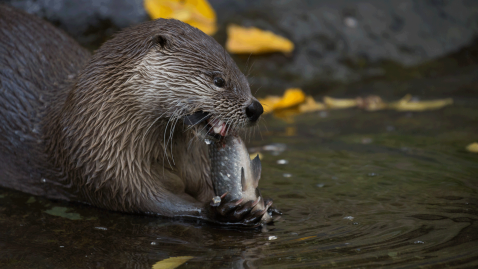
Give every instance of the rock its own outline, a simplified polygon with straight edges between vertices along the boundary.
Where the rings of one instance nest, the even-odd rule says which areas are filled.
[[[86,48],[95,49],[116,32],[121,29],[149,19],[148,15],[144,9],[142,0],[83,0],[79,1],[63,0],[0,0],[0,3],[5,3],[45,19],[64,30]]]
[[[334,82],[349,83],[371,77],[382,76],[391,71],[389,66],[407,68],[456,51],[472,42],[478,33],[478,1],[466,0],[441,1],[437,0],[422,1],[400,0],[395,1],[373,0],[267,1],[263,0],[235,1],[209,0],[216,10],[220,10],[218,18],[221,26],[231,23],[262,28],[291,39],[297,47],[290,57],[279,54],[265,56],[252,56],[249,61],[255,63],[251,74],[252,82],[259,86],[285,89],[292,86],[312,89],[325,82]],[[247,56],[235,56],[236,60],[245,68]]]
[[[474,0],[309,0],[281,1],[253,0],[234,1],[209,0],[216,12],[220,31],[214,36],[221,44],[225,45],[226,35],[225,30],[228,23],[235,23],[244,26],[254,26],[270,31],[288,38],[294,42],[296,48],[290,56],[277,53],[256,56],[242,55],[234,55],[235,60],[249,77],[253,90],[260,88],[259,97],[269,93],[279,94],[288,87],[301,87],[310,93],[320,93],[321,89],[333,85],[350,83],[378,77],[393,78],[400,77],[403,70],[455,52],[471,43],[478,35],[478,1]],[[87,48],[95,49],[115,32],[120,29],[149,19],[143,7],[143,0],[85,0],[81,1],[59,0],[0,0],[0,3],[6,3],[44,18],[63,29]]]

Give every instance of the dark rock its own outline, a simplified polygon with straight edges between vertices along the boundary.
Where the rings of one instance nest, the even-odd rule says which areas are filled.
[[[286,87],[302,87],[309,92],[318,93],[324,88],[374,78],[401,78],[412,66],[414,76],[421,73],[414,67],[430,63],[429,61],[455,52],[471,43],[478,35],[478,0],[303,0],[287,1],[249,0],[235,1],[209,0],[218,15],[219,30],[215,37],[225,45],[227,24],[234,23],[245,26],[255,26],[291,39],[296,47],[291,55],[276,53],[255,56],[243,55],[233,55],[240,67],[248,74],[254,89],[261,88],[259,95],[282,92]],[[117,30],[149,19],[143,7],[143,0],[85,0],[81,1],[59,0],[0,0],[0,3],[6,3],[49,20],[67,32],[84,46],[91,49],[96,48]],[[472,61],[476,64],[475,57]]]
[[[219,25],[224,26],[229,23],[235,23],[246,26],[254,26],[271,31],[292,40],[297,47],[290,58],[281,54],[273,54],[266,56],[252,56],[249,61],[254,63],[251,80],[258,86],[282,89],[287,86],[300,86],[314,91],[318,86],[327,82],[342,82],[349,83],[371,77],[380,77],[394,71],[398,68],[388,68],[391,62],[395,67],[408,68],[456,51],[469,44],[478,33],[478,1],[468,0],[439,1],[435,0],[424,1],[420,0],[415,1],[353,0],[320,0],[273,1],[257,0],[235,1],[209,0],[218,12]],[[244,66],[249,56],[236,56],[236,60]]]
[[[83,0],[79,1],[63,0],[0,0],[0,3],[5,3],[41,17],[51,22],[64,30],[81,44],[86,47],[92,49],[96,48],[113,34],[121,29],[149,19],[147,14],[143,7],[143,0]]]

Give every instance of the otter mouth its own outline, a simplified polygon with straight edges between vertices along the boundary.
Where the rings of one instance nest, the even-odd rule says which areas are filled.
[[[205,124],[205,126],[201,129],[204,130],[206,135],[219,139],[226,136],[226,135],[230,129],[230,126],[223,121],[219,119],[211,119],[211,114],[206,112],[200,111],[184,117],[184,121],[186,125],[196,125]]]

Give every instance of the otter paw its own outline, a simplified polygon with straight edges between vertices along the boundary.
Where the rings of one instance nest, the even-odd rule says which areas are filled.
[[[244,202],[243,199],[231,201],[226,201],[223,199],[226,194],[221,197],[220,203],[217,198],[217,200],[210,203],[213,216],[212,216],[215,221],[222,223],[238,225],[255,226],[260,225],[264,214],[268,214],[269,207],[273,202],[265,203],[263,209],[255,209],[256,205],[260,203],[263,197],[259,197],[254,201],[250,201]]]

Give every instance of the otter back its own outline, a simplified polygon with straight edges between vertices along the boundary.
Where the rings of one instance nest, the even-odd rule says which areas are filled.
[[[47,180],[44,169],[45,165],[43,133],[43,116],[53,107],[64,103],[67,93],[69,81],[74,79],[77,73],[89,60],[90,54],[64,33],[38,18],[6,6],[0,5],[0,155],[0,186],[12,188],[39,195],[46,195],[50,197],[66,198],[61,194],[55,191],[50,194],[41,188],[42,180]]]

